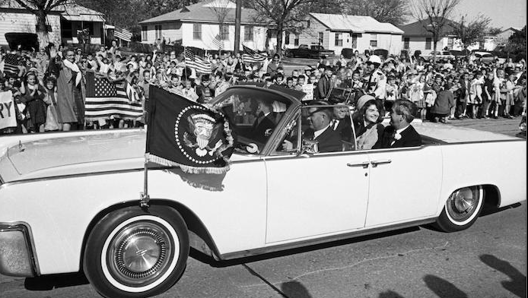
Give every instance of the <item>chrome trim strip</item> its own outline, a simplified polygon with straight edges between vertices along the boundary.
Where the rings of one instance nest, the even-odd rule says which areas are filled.
[[[286,250],[302,247],[320,244],[330,242],[346,239],[354,238],[362,236],[384,232],[428,224],[432,223],[436,221],[436,217],[399,224],[375,228],[360,230],[337,235],[333,235],[319,238],[299,241],[283,244],[273,245],[260,248],[228,253],[219,255],[220,260],[227,260],[248,257]]]
[[[32,230],[29,224],[25,222],[18,221],[16,222],[0,222],[0,231],[5,230],[22,230],[23,234],[26,239],[27,247],[34,276],[40,276],[40,269],[39,265],[38,260],[35,253],[36,252],[35,245],[33,239],[33,235]]]

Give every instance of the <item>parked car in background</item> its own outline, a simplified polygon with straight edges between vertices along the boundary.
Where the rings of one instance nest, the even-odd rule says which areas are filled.
[[[288,57],[311,58],[319,58],[324,56],[326,57],[335,55],[335,52],[332,50],[328,50],[323,47],[324,46],[318,45],[311,45],[309,46],[305,44],[301,44],[298,48],[290,49],[286,49],[285,55]]]
[[[478,58],[482,63],[488,63],[486,64],[493,63],[494,63],[496,59],[500,62],[498,63],[505,63],[506,59],[507,58],[499,58],[499,57],[492,54],[492,53],[481,51],[476,51],[472,53],[476,56],[474,57]]]
[[[379,57],[384,59],[385,61],[388,57],[388,52],[389,54],[388,50],[384,49],[376,49],[374,50],[373,50],[372,54],[375,55],[379,56]]]
[[[433,61],[435,55],[436,53],[436,59],[437,61],[442,60],[454,60],[455,58],[454,54],[453,56],[449,51],[429,51],[431,52],[427,52],[421,56],[427,61]]]
[[[485,203],[499,208],[526,200],[526,140],[515,137],[434,123],[412,122],[424,143],[418,147],[359,150],[353,126],[343,130],[330,151],[321,150],[325,144],[307,136],[312,117],[324,118],[335,107],[303,105],[301,97],[278,89],[249,86],[233,86],[215,98],[210,104],[232,117],[236,148],[230,160],[230,171],[222,174],[190,174],[178,167],[156,166],[144,174],[146,134],[144,129],[101,130],[3,136],[0,141],[0,274],[22,277],[38,276],[82,271],[97,292],[106,297],[149,297],[165,292],[178,281],[185,269],[190,247],[217,260],[228,260],[432,223],[441,231],[452,232],[468,229],[477,219]],[[262,139],[254,133],[255,108],[263,103],[272,108],[277,120]],[[148,180],[149,207],[139,204]],[[199,145],[190,141],[180,145],[199,150]]]

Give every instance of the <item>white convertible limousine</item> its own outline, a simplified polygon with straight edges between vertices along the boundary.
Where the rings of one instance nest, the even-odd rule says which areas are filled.
[[[485,201],[499,208],[526,200],[526,140],[498,134],[431,123],[412,123],[423,139],[423,146],[413,148],[357,150],[354,131],[340,152],[318,153],[308,150],[299,137],[296,149],[286,150],[281,146],[285,138],[292,135],[302,136],[306,120],[306,107],[296,97],[276,90],[244,86],[229,89],[214,100],[216,105],[231,106],[236,113],[234,129],[239,138],[238,147],[231,157],[230,170],[224,174],[187,174],[177,167],[158,166],[148,170],[149,208],[140,205],[145,179],[145,129],[93,131],[5,136],[0,138],[0,274],[25,277],[82,271],[100,294],[107,297],[143,297],[162,293],[174,285],[184,271],[190,246],[221,261],[406,227],[431,224],[446,232],[461,231],[471,226],[477,219]],[[267,131],[268,138],[263,142],[253,139],[250,132],[254,118],[249,107],[255,106],[257,100],[268,102],[278,115],[275,129]]]

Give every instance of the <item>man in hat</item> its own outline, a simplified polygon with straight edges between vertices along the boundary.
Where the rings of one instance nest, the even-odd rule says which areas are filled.
[[[386,148],[391,148],[414,147],[423,145],[421,137],[410,123],[412,122],[416,113],[417,109],[416,105],[412,102],[408,100],[396,100],[393,106],[390,115],[390,126],[386,126],[381,136],[373,147],[373,149]]]
[[[367,63],[367,68],[370,74],[368,80],[365,85],[364,89],[367,94],[371,94],[373,96],[377,99],[380,99],[384,101],[386,94],[385,85],[386,87],[386,78],[384,74],[380,69],[381,65],[381,59],[376,55],[371,55]]]

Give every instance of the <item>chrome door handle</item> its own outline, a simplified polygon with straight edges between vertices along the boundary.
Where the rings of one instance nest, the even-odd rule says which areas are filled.
[[[390,159],[383,159],[379,160],[371,161],[372,167],[377,167],[377,165],[382,164],[388,164],[392,162]]]
[[[355,167],[360,166],[364,168],[368,168],[369,164],[368,160],[363,162],[357,163],[347,163],[347,166],[350,167]]]

